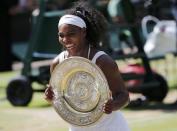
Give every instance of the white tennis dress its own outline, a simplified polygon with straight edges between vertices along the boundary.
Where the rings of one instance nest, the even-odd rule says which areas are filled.
[[[96,122],[97,123],[89,126],[82,126],[84,127],[80,126],[70,125],[69,131],[130,131],[129,127],[128,126],[127,122],[120,111],[114,111],[110,114],[105,114]],[[68,54],[68,52],[66,51],[64,51],[58,55],[55,59],[55,60],[59,60],[59,62],[61,62],[65,59],[67,58]],[[106,54],[106,53],[102,51],[98,51],[95,55],[91,61],[96,64],[96,60],[101,56]]]

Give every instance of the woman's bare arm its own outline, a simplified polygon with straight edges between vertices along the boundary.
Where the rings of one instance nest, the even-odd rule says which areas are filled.
[[[52,90],[52,88],[50,84],[48,84],[46,85],[45,94],[45,98],[49,103],[53,100],[54,94]],[[51,74],[58,63],[59,65],[59,61],[56,57],[52,62],[50,66],[50,72]]]
[[[112,93],[113,100],[108,100],[110,101],[106,102],[103,108],[104,112],[109,114],[110,113],[113,111],[117,110],[125,106],[129,101],[129,94],[124,84],[124,82],[121,76],[117,65],[115,61],[114,61],[108,56],[106,55],[104,55],[97,59],[97,64],[101,69],[105,75],[107,79],[109,86],[110,89]]]

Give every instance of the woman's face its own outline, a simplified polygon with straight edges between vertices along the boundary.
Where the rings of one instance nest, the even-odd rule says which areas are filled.
[[[62,24],[64,25],[61,25],[58,29],[59,42],[63,45],[70,54],[73,55],[75,54],[84,48],[86,43],[85,44],[85,39],[86,33],[85,29],[80,28],[76,26],[67,24]]]

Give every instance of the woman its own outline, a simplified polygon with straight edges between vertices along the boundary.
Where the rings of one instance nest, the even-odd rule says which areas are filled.
[[[119,72],[117,65],[113,59],[104,52],[99,50],[98,48],[106,30],[107,24],[105,19],[102,14],[95,10],[91,8],[84,2],[79,2],[72,9],[67,12],[67,14],[60,18],[58,25],[58,31],[59,41],[63,46],[66,50],[60,53],[53,61],[51,68],[51,74],[54,69],[56,65],[60,63],[65,59],[72,56],[78,56],[83,57],[88,59],[97,65],[103,72],[106,77],[113,99],[108,100],[103,106],[103,112],[107,114],[106,118],[99,122],[95,125],[86,127],[77,127],[71,124],[70,131],[99,131],[97,130],[104,131],[129,131],[127,124],[121,113],[117,111],[128,104],[129,98],[128,92],[125,87],[122,79]],[[48,101],[52,101],[54,93],[49,85],[45,92],[47,102]]]

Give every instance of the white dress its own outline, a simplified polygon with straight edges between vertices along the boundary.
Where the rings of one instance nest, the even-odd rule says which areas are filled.
[[[70,125],[69,131],[130,131],[129,127],[128,126],[127,122],[120,111],[114,111],[110,114],[105,114],[96,122],[97,123],[89,126],[85,126],[87,127],[83,126],[83,127],[81,126]],[[59,60],[61,62],[65,59],[67,58],[68,52],[66,51],[64,51],[58,55],[55,59],[55,60]],[[101,55],[105,55],[106,53],[102,51],[98,51],[100,52],[97,52],[91,61],[94,63],[96,63],[97,57],[98,59]]]

